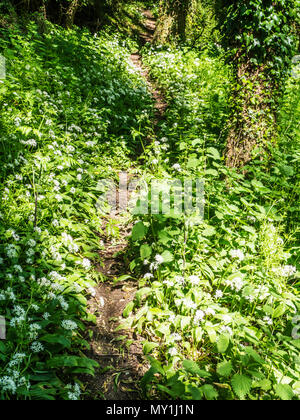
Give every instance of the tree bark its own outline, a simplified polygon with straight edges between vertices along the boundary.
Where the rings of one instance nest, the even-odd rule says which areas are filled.
[[[258,157],[261,158],[266,154],[267,147],[271,145],[276,138],[277,129],[276,120],[276,113],[272,106],[272,99],[273,91],[265,76],[263,67],[248,70],[247,65],[241,65],[238,70],[237,75],[236,86],[233,91],[232,95],[234,106],[232,112],[232,121],[229,128],[229,134],[227,139],[226,156],[226,163],[228,167],[240,168],[243,167],[253,159]]]
[[[79,5],[79,0],[71,0],[71,1],[66,13],[66,26],[69,30],[70,29],[73,27],[76,13],[78,9]]]
[[[168,0],[166,1],[161,1],[161,6],[160,17],[154,37],[154,42],[164,43],[168,41],[172,41],[174,38],[179,37],[183,42],[186,38],[186,28],[188,15],[191,3],[191,0]]]

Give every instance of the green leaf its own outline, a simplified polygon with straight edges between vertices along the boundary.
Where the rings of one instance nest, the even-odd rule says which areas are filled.
[[[132,240],[134,241],[138,241],[142,240],[145,236],[147,231],[147,229],[143,223],[143,222],[139,221],[141,222],[136,223],[133,228],[132,233]]]
[[[194,375],[200,376],[202,378],[207,378],[211,377],[211,374],[204,370],[200,369],[197,363],[193,361],[189,360],[184,360],[183,362],[183,366],[186,371]]]
[[[132,276],[128,275],[124,275],[119,277],[115,279],[114,279],[113,283],[116,284],[120,282],[128,280],[128,279],[132,279]]]
[[[98,363],[91,359],[89,359],[85,357],[72,356],[66,355],[61,355],[63,356],[58,356],[51,359],[47,361],[47,366],[51,368],[70,367],[85,367],[91,370],[95,369],[94,368],[99,366]]]
[[[216,343],[217,339],[217,335],[215,329],[209,326],[208,326],[204,329],[206,329],[208,335],[211,342],[212,343]]]
[[[262,379],[262,380],[255,383],[254,386],[256,388],[260,388],[265,391],[269,391],[272,387],[272,384],[270,380],[266,379]]]
[[[206,237],[210,237],[215,235],[217,231],[216,230],[213,226],[209,226],[207,227],[203,230],[202,235]]]
[[[169,251],[164,251],[162,254],[162,256],[164,260],[165,263],[168,263],[173,261],[174,259],[174,258],[173,254]]]
[[[162,364],[151,356],[147,356],[147,359],[150,361],[151,367],[155,369],[155,372],[160,373],[162,375],[166,374],[165,373],[164,368],[163,370]]]
[[[154,376],[157,372],[156,368],[152,367],[146,372],[146,373],[143,377],[141,381],[141,386],[144,391],[145,392],[146,392],[147,386],[148,384],[149,386],[154,378]]]
[[[246,395],[250,392],[252,384],[252,381],[248,376],[237,374],[235,375],[234,375],[231,381],[232,386],[234,391],[239,398],[244,399]]]
[[[146,287],[141,289],[136,293],[135,298],[140,305],[142,299],[147,296],[152,292],[152,289],[148,287]]]
[[[221,160],[221,157],[219,151],[215,148],[211,147],[207,149],[207,156],[211,157],[216,160]]]
[[[223,362],[218,364],[217,367],[217,371],[218,375],[222,376],[223,377],[229,377],[232,371],[232,363],[230,362],[225,361]]]
[[[42,341],[53,344],[59,344],[66,348],[70,348],[71,344],[71,341],[62,335],[50,334],[42,337],[41,336],[41,341]]]
[[[286,305],[282,304],[280,305],[274,310],[273,314],[273,318],[277,318],[281,317],[285,313],[287,309]]]
[[[147,259],[151,256],[152,252],[152,248],[149,245],[145,244],[141,246],[140,251],[140,255],[142,259]]]
[[[200,327],[196,327],[195,329],[194,327],[193,334],[193,338],[196,344],[200,343],[202,339],[203,335],[203,329]]]
[[[275,392],[278,397],[282,400],[287,400],[285,401],[291,400],[295,397],[294,393],[291,387],[287,384],[278,384],[275,388]]]
[[[158,347],[160,345],[157,343],[149,342],[145,342],[143,346],[143,351],[145,355],[147,355],[152,352],[153,349]]]
[[[125,308],[123,312],[123,316],[124,318],[128,318],[128,317],[132,312],[134,308],[134,302],[130,302]]]
[[[247,354],[253,358],[257,363],[264,364],[266,363],[255,350],[251,347],[246,347],[245,350],[246,354]]]
[[[208,175],[214,176],[217,177],[219,175],[217,171],[213,169],[209,169],[207,170],[206,170],[205,174]]]
[[[229,345],[230,341],[230,337],[227,335],[224,334],[220,336],[217,341],[217,348],[219,353],[225,353]]]
[[[206,384],[199,389],[204,393],[206,399],[209,400],[214,400],[218,398],[218,393],[216,389],[211,385]]]

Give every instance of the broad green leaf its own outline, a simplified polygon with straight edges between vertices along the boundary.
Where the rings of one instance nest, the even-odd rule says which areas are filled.
[[[217,341],[217,348],[219,353],[225,353],[229,345],[230,341],[230,337],[227,335],[224,334],[220,336],[219,337]]]
[[[64,336],[55,334],[51,334],[41,337],[41,341],[42,341],[53,344],[59,344],[66,348],[69,348],[71,345],[71,341]]]
[[[145,244],[141,246],[140,251],[140,255],[142,259],[147,259],[151,256],[152,252],[152,248],[149,245]]]
[[[273,318],[278,318],[282,316],[287,310],[287,309],[286,305],[282,304],[280,305],[274,310],[273,314]]]
[[[206,384],[200,388],[203,392],[206,399],[207,400],[213,400],[217,399],[219,394],[218,393],[216,389],[211,385]]]
[[[143,239],[145,237],[147,229],[146,228],[144,224],[140,221],[141,222],[136,223],[133,228],[132,233],[132,240],[135,241],[139,241]]]
[[[158,347],[160,345],[157,343],[149,342],[145,342],[143,346],[143,351],[145,355],[147,355],[152,352],[153,349]]]
[[[278,397],[282,400],[287,400],[285,401],[291,400],[293,399],[295,395],[290,385],[286,384],[278,384],[275,388],[275,392]]]
[[[252,381],[248,376],[237,374],[235,375],[234,375],[231,381],[231,384],[235,393],[239,398],[244,399],[246,395],[250,392],[252,384]]]
[[[216,160],[220,160],[221,158],[219,151],[215,148],[211,147],[207,149],[207,155],[210,157],[214,158]]]
[[[218,375],[225,377],[229,377],[231,375],[232,369],[232,363],[230,362],[225,361],[220,363],[217,366],[217,371]]]
[[[164,260],[165,263],[168,263],[173,261],[174,259],[174,258],[173,254],[169,251],[164,251],[162,254],[162,256]]]
[[[200,376],[202,378],[206,378],[211,377],[211,374],[204,370],[200,369],[197,363],[193,361],[189,360],[184,360],[183,362],[183,366],[186,371],[194,375]]]

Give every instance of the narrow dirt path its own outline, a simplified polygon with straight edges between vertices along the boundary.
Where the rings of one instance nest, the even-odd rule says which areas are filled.
[[[140,73],[145,80],[149,90],[153,96],[155,112],[155,120],[153,121],[154,129],[155,129],[160,120],[164,119],[164,115],[167,108],[167,103],[162,92],[150,77],[149,73],[149,69],[143,65],[142,57],[139,51],[131,55],[131,59],[133,63]],[[146,32],[141,34],[141,44],[152,43],[155,31],[156,25],[156,21],[151,11],[147,10],[143,12],[145,19],[145,26]]]
[[[81,381],[86,384],[87,391],[92,394],[94,399],[119,400],[134,400],[140,397],[138,383],[147,370],[142,349],[141,339],[128,331],[115,331],[120,324],[123,312],[128,303],[132,301],[138,289],[136,282],[129,280],[114,285],[113,280],[120,277],[128,272],[124,259],[124,254],[128,245],[128,240],[132,227],[127,222],[126,214],[118,212],[113,215],[113,222],[119,234],[114,237],[104,234],[102,239],[105,249],[99,252],[102,262],[98,269],[106,279],[105,283],[99,285],[95,290],[94,296],[88,301],[89,311],[97,317],[97,323],[88,329],[87,336],[91,349],[87,352],[87,356],[98,362],[100,367],[94,378],[84,376]],[[137,52],[131,55],[132,62],[145,80],[149,90],[152,94],[154,103],[155,113],[153,124],[153,130],[163,118],[167,105],[162,93],[150,79],[149,71],[143,64],[141,54]],[[145,31],[140,36],[142,45],[148,42],[152,43],[156,22],[150,10],[143,11],[145,18]],[[108,220],[103,224],[103,231],[106,231]]]

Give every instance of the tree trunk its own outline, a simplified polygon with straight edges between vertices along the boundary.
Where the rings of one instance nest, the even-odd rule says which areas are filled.
[[[71,0],[71,1],[66,13],[66,26],[69,30],[70,29],[73,27],[76,13],[78,9],[79,5],[79,0]]]
[[[186,37],[186,31],[187,19],[191,2],[191,0],[168,0],[166,1],[161,1],[160,12],[160,17],[154,37],[154,41],[159,43],[163,43],[174,40],[174,38],[179,37],[183,42]]]
[[[179,36],[182,41],[185,41],[186,37],[186,33],[187,19],[189,11],[191,1],[189,0],[177,0],[175,3],[175,13],[176,19],[175,28],[175,34]]]
[[[234,105],[232,111],[232,120],[227,141],[226,160],[227,166],[236,168],[243,167],[253,159],[259,156],[262,158],[267,148],[276,139],[276,112],[272,105],[272,99],[273,91],[265,76],[263,67],[248,69],[246,65],[241,65],[238,70],[237,75],[236,85],[232,93],[232,96]]]

